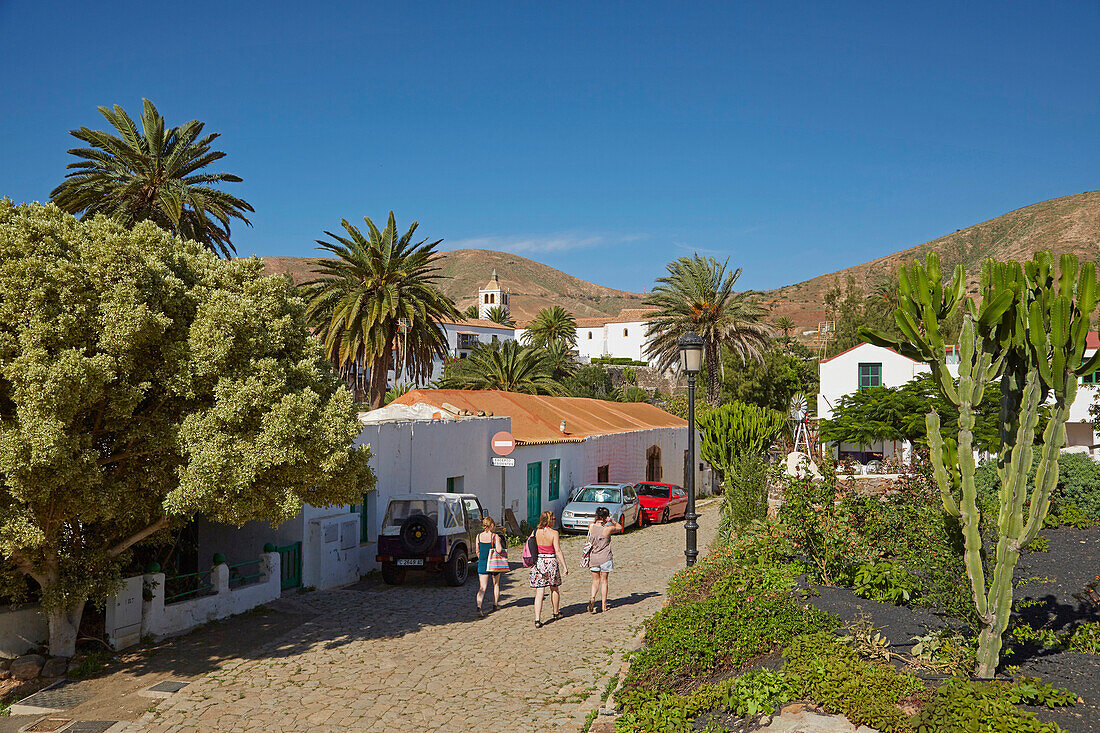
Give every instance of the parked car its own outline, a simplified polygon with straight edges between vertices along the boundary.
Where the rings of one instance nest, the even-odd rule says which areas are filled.
[[[587,532],[588,526],[594,519],[596,509],[600,506],[607,507],[613,517],[625,527],[639,525],[641,515],[639,501],[632,484],[607,483],[586,485],[580,489],[563,509],[560,522],[562,530],[568,532]]]
[[[635,484],[634,488],[640,502],[642,522],[664,523],[676,518],[685,517],[687,506],[687,494],[685,490],[673,484],[654,482],[644,482]]]
[[[385,513],[379,538],[376,560],[380,563],[383,580],[390,585],[401,584],[408,570],[419,570],[442,574],[447,583],[454,586],[464,585],[469,575],[469,563],[477,558],[476,536],[481,530],[481,522],[485,512],[474,494],[438,493],[428,492],[399,495],[391,499]]]

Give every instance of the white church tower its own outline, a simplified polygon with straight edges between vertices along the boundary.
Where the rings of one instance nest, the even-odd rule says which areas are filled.
[[[509,292],[502,289],[495,269],[493,269],[490,281],[483,288],[479,289],[478,302],[478,313],[480,319],[487,319],[489,310],[498,306],[503,309],[505,313],[509,313]]]

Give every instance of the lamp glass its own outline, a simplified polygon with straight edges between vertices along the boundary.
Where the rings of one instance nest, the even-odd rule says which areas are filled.
[[[682,337],[679,341],[679,351],[681,368],[687,373],[691,374],[695,374],[701,371],[702,361],[702,350],[703,344],[702,339],[692,332]]]

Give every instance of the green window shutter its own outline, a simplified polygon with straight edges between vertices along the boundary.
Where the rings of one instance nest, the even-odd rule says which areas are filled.
[[[858,389],[862,390],[874,387],[882,386],[882,363],[860,363],[858,366]]]

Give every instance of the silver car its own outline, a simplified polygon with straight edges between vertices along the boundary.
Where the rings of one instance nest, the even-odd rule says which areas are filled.
[[[639,524],[640,514],[640,505],[632,484],[607,483],[605,484],[589,484],[577,490],[562,512],[561,521],[562,530],[568,532],[587,532],[588,526],[594,520],[596,508],[602,506],[609,510],[611,518],[621,523],[625,528]]]

